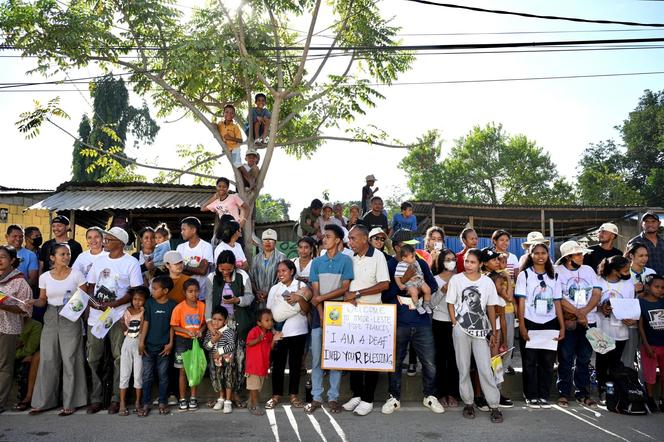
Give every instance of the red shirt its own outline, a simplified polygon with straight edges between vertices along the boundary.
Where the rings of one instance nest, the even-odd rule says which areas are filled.
[[[258,375],[256,376],[267,377],[270,363],[270,354],[272,346],[273,336],[272,332],[270,331],[265,333],[264,339],[257,344],[252,346],[246,345],[246,363],[245,374]],[[259,326],[255,326],[247,335],[246,342],[248,343],[258,338],[263,331]]]
[[[457,273],[461,273],[465,271],[464,260],[465,250],[462,250],[462,251],[456,254],[457,264]]]

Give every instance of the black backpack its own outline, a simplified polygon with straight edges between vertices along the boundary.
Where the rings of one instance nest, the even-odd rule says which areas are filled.
[[[622,366],[624,367],[617,367],[611,371],[610,377],[613,379],[614,389],[614,395],[607,394],[606,399],[606,405],[608,410],[616,413],[634,415],[644,415],[648,413],[646,402],[646,394],[639,380],[637,371],[631,368]]]

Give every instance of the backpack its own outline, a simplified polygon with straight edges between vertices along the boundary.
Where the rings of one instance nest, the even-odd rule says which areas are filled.
[[[606,395],[606,405],[608,410],[616,413],[632,415],[644,415],[648,413],[646,402],[646,395],[642,386],[639,380],[637,371],[628,367],[618,367],[611,371],[610,377],[613,378],[614,388],[614,395]]]

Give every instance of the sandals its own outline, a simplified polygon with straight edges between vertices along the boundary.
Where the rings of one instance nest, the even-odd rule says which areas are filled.
[[[69,416],[75,413],[76,410],[74,409],[64,409],[64,408],[59,411],[58,416],[62,417]]]
[[[268,400],[265,405],[265,409],[271,410],[272,409],[276,408],[276,407],[279,403],[279,398],[276,396],[274,396]]]
[[[315,400],[306,404],[304,407],[304,411],[309,414],[313,413],[315,411],[321,407],[321,402]]]
[[[502,423],[503,421],[503,416],[501,411],[497,408],[492,408],[491,411],[490,415],[490,419],[492,423]]]
[[[465,405],[462,413],[464,418],[470,419],[474,419],[475,417],[475,410],[473,405]]]
[[[451,408],[455,408],[459,406],[458,402],[455,397],[451,396],[447,396],[447,406]]]
[[[140,417],[146,417],[148,416],[150,412],[150,408],[148,405],[144,405],[143,407],[139,409],[137,414],[139,418]]]
[[[234,407],[239,409],[246,408],[247,408],[247,402],[239,399],[235,399],[232,401]]]
[[[262,416],[265,414],[263,410],[255,406],[251,406],[250,408],[249,406],[249,412],[255,416]]]
[[[28,414],[32,416],[38,415],[46,411],[45,409],[41,409],[33,408],[33,410],[32,408]]]
[[[557,405],[561,407],[566,408],[569,406],[569,402],[567,398],[563,396],[562,396],[558,398]]]
[[[170,414],[170,408],[168,405],[164,404],[159,404],[159,415],[166,415]]]
[[[128,409],[126,408],[121,408],[118,413],[119,416],[128,416],[130,413]]]
[[[328,404],[331,413],[336,414],[341,413],[343,409],[341,405],[336,401],[329,401]]]
[[[304,407],[304,403],[296,396],[292,396],[288,399],[290,403],[293,408],[302,408]]]
[[[597,406],[597,402],[592,399],[593,398],[587,397],[583,397],[585,398],[577,398],[577,402],[581,405],[592,408]]]
[[[21,401],[17,403],[13,408],[14,411],[26,411],[29,407],[30,409],[30,402],[26,401]]]

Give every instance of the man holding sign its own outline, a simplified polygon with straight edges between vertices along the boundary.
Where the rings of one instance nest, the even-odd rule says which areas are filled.
[[[138,260],[124,252],[124,248],[129,240],[128,232],[119,227],[114,227],[104,233],[103,244],[108,254],[97,259],[90,270],[87,277],[90,309],[88,324],[88,339],[87,343],[88,361],[91,370],[92,386],[88,414],[97,413],[102,407],[102,381],[99,375],[99,367],[103,360],[106,336],[110,339],[112,353],[114,361],[113,394],[108,411],[112,415],[119,411],[119,383],[121,350],[124,337],[122,328],[117,322],[117,316],[113,315],[114,322],[104,339],[99,339],[93,335],[92,331],[99,321],[103,314],[109,307],[115,309],[126,309],[131,298],[126,295],[128,288],[142,285],[143,281]]]
[[[381,293],[388,289],[390,281],[387,264],[384,254],[369,245],[368,238],[369,233],[366,227],[358,224],[349,231],[349,240],[350,246],[354,253],[352,260],[354,278],[350,285],[349,291],[345,293],[344,300],[354,303],[373,304],[381,304]],[[375,371],[352,371],[350,375],[350,381],[353,397],[343,405],[344,409],[360,416],[365,416],[373,410],[374,395],[379,373]]]
[[[384,299],[387,303],[397,304],[396,360],[397,368],[395,372],[389,374],[389,390],[390,396],[382,408],[382,413],[389,414],[400,408],[401,378],[401,371],[400,366],[411,343],[422,365],[424,405],[435,413],[443,413],[444,409],[436,397],[435,385],[436,369],[434,361],[435,355],[434,340],[430,315],[419,313],[406,292],[400,290],[393,278]],[[390,275],[394,275],[401,256],[401,249],[404,244],[413,244],[413,232],[403,229],[398,229],[391,238],[396,254],[396,260],[392,260],[388,263]],[[425,282],[434,294],[438,289],[438,285],[425,261],[417,257],[417,261],[422,269]],[[403,277],[404,281],[413,275],[407,271]]]
[[[323,390],[323,371],[321,367],[322,339],[321,316],[325,301],[340,300],[347,291],[353,278],[353,264],[350,257],[339,252],[339,247],[343,240],[344,234],[342,228],[334,224],[329,224],[324,227],[323,246],[327,253],[313,260],[311,266],[309,281],[312,285],[313,298],[311,302],[314,307],[311,311],[312,320],[311,324],[312,388],[313,401],[305,405],[305,412],[310,413],[321,407]],[[342,409],[338,403],[340,381],[342,372],[337,370],[330,370],[329,375],[328,403],[332,413],[339,413]]]

